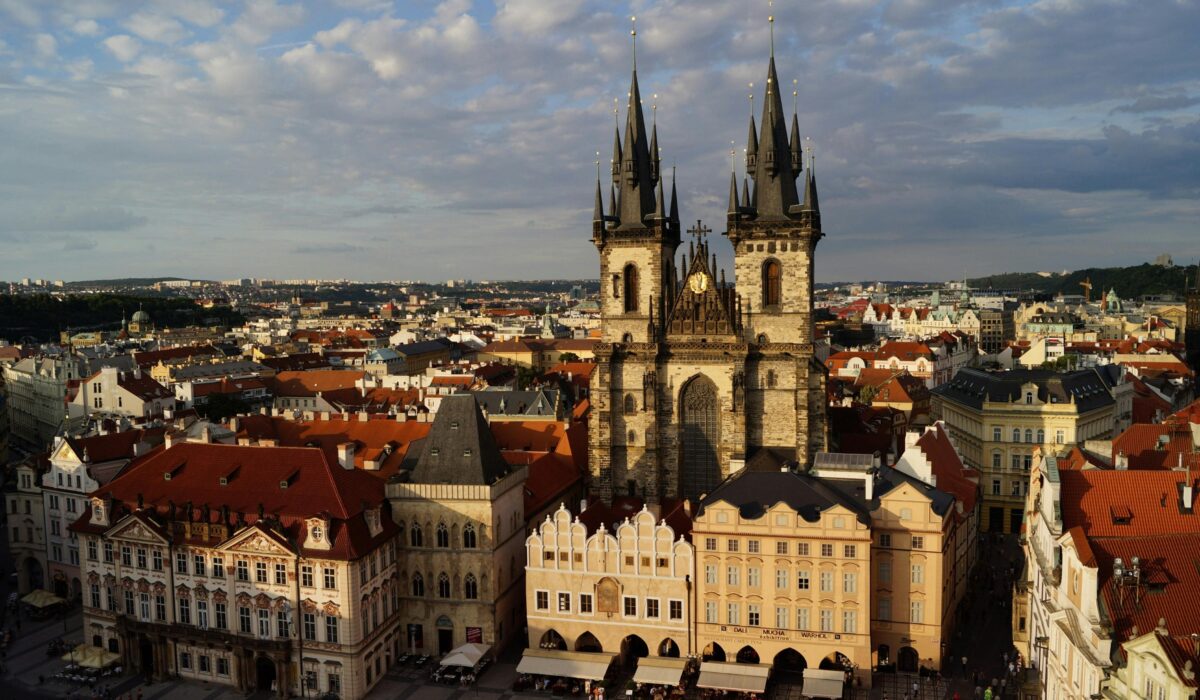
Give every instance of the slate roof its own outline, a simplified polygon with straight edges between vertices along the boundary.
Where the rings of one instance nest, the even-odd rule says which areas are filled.
[[[420,341],[399,346],[394,349],[397,354],[405,357],[410,356],[449,351],[453,347],[453,343],[449,340],[445,338],[437,338],[432,340]]]
[[[220,376],[261,374],[269,372],[270,368],[257,362],[246,360],[233,361],[208,364],[200,364],[183,367],[174,371],[173,376],[174,381],[183,382],[198,378],[206,378]]]
[[[488,390],[472,392],[479,404],[491,415],[555,416],[560,401],[559,392],[556,388],[521,391],[499,390]]]
[[[438,483],[468,485],[490,485],[509,472],[509,468],[474,396],[470,394],[457,394],[445,397],[442,401],[428,435],[422,442],[419,454],[412,469],[411,480],[416,483]]]
[[[1110,392],[1109,375],[1093,369],[1080,370],[1064,373],[1040,369],[1020,369],[1001,372],[988,372],[974,368],[963,368],[950,381],[933,389],[934,394],[981,411],[984,401],[1013,403],[1020,400],[1023,384],[1032,383],[1038,387],[1037,399],[1047,403],[1068,403],[1073,401],[1079,413],[1086,413],[1115,403]]]

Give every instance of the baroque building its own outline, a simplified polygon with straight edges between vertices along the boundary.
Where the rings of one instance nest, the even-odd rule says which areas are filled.
[[[1194,370],[1200,371],[1200,266],[1198,266],[1194,282],[1186,289],[1186,305],[1185,338],[1186,355],[1188,363]]]
[[[785,450],[802,464],[826,447],[825,368],[814,356],[812,310],[813,254],[822,234],[815,176],[810,167],[803,180],[803,201],[796,183],[804,169],[797,116],[793,115],[789,136],[773,53],[768,66],[765,98],[759,124],[751,117],[746,153],[746,175],[739,195],[736,173],[731,175],[725,235],[733,246],[735,282],[727,282],[705,237],[709,230],[697,221],[685,254],[679,257],[682,235],[674,178],[667,207],[656,125],[645,125],[636,68],[631,81],[624,133],[615,133],[607,214],[599,181],[596,185],[592,238],[601,259],[601,338],[594,349],[597,368],[590,391],[592,409],[589,435],[592,493],[606,500],[627,492],[653,503],[672,498],[696,498],[709,492],[762,448]]]

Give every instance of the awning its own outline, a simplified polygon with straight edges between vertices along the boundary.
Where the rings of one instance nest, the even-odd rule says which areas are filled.
[[[814,698],[842,698],[845,680],[845,671],[826,670],[807,668],[803,674],[803,695]]]
[[[701,663],[701,669],[697,686],[703,688],[737,691],[737,692],[760,693],[764,692],[771,667],[770,665],[715,662],[710,661]]]
[[[43,608],[58,604],[65,602],[63,598],[59,597],[48,591],[41,589],[37,589],[24,596],[21,601],[35,608]]]
[[[585,680],[602,680],[610,667],[617,654],[560,651],[547,649],[530,649],[525,650],[516,670],[518,673],[573,678]]]
[[[104,668],[120,661],[120,655],[91,645],[80,644],[62,656],[62,660],[74,663],[79,666],[86,668]]]
[[[674,686],[678,685],[687,663],[686,659],[667,657],[645,657],[639,659],[636,671],[633,677],[634,682],[646,684]]]
[[[457,666],[461,667],[474,668],[490,649],[490,645],[473,643],[468,643],[454,649],[445,656],[440,663],[443,666]]]

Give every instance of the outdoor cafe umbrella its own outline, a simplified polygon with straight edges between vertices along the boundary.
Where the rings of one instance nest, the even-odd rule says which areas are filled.
[[[65,602],[63,598],[59,597],[48,591],[41,589],[37,589],[24,596],[20,601],[36,608],[45,608]]]

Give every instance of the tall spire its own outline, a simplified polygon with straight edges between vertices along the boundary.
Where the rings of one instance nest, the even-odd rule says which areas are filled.
[[[597,177],[593,221],[603,221],[604,216],[603,213],[603,206],[600,181]]]
[[[793,178],[797,178],[802,170],[803,159],[801,142],[800,141],[797,115],[794,112],[791,128],[790,140],[791,162]]]
[[[758,218],[774,219],[789,218],[792,208],[799,203],[792,163],[792,153],[789,144],[774,56],[769,59],[766,94],[763,107],[757,154],[751,175],[755,180],[755,199],[754,204]]]
[[[626,116],[625,136],[622,145],[619,183],[620,197],[619,219],[621,228],[640,228],[645,226],[646,218],[655,212],[655,202],[653,157],[648,144],[636,69],[632,72]]]

